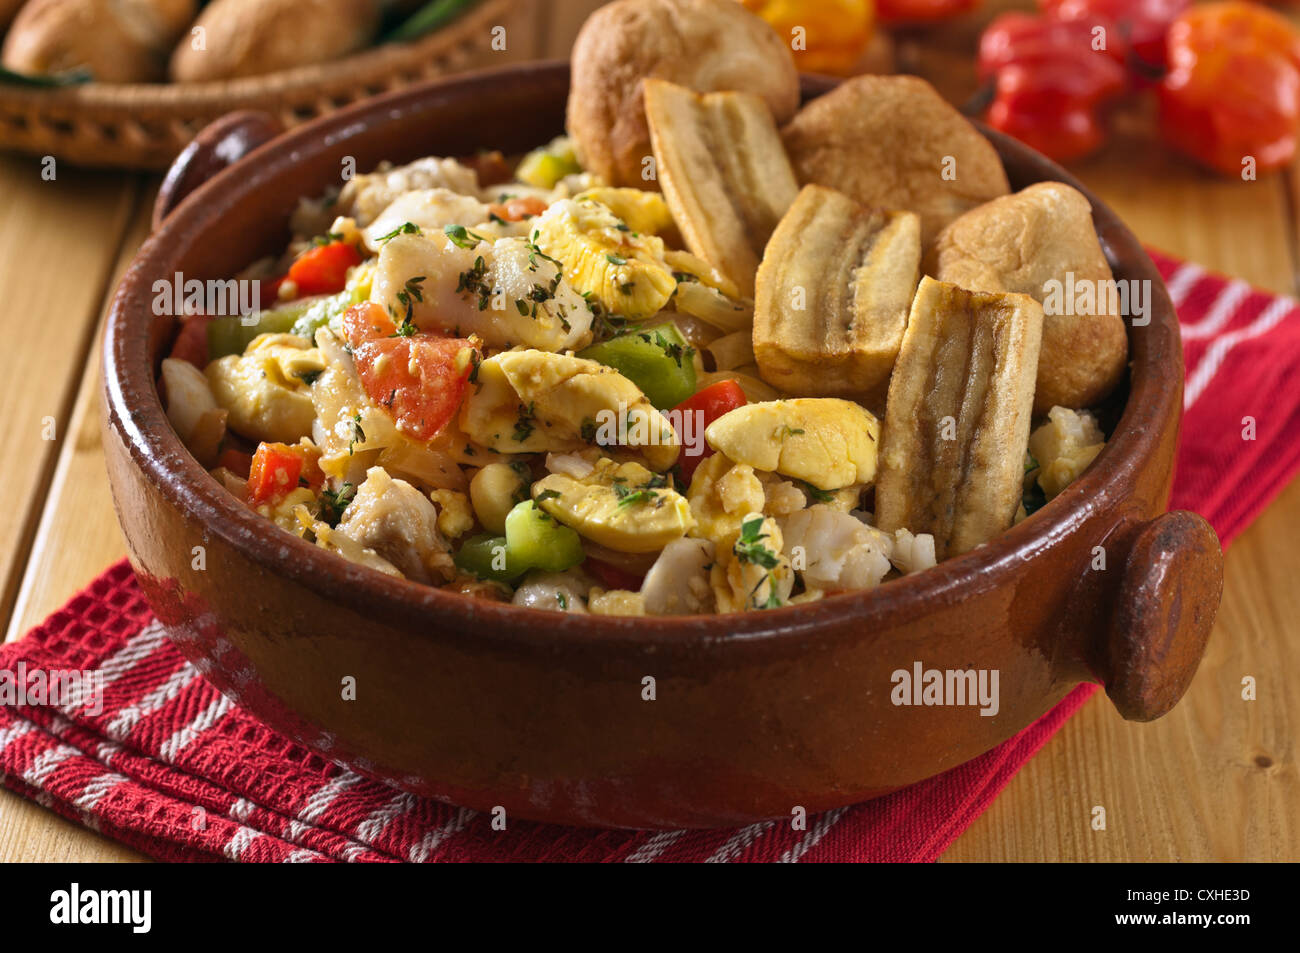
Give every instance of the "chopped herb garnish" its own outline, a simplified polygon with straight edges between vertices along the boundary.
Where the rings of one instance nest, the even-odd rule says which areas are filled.
[[[658,496],[655,492],[648,489],[632,490],[619,484],[613,484],[616,494],[619,498],[617,506],[620,508],[653,501]]]
[[[804,491],[806,495],[820,503],[831,503],[834,499],[834,494],[828,491],[823,490],[805,481],[797,481]]]
[[[470,249],[475,247],[486,239],[468,230],[462,225],[445,225],[444,234],[458,247],[465,249]]]
[[[757,565],[769,570],[775,568],[779,563],[778,556],[765,546],[762,541],[768,538],[768,534],[761,532],[763,521],[762,516],[755,516],[742,523],[741,532],[733,548],[733,552],[741,561]]]
[[[625,265],[627,262],[624,257],[611,253],[607,253],[605,256],[608,262],[617,266]]]
[[[421,228],[410,222],[406,222],[389,233],[377,239],[377,244],[384,244],[401,234],[421,234]]]
[[[320,496],[320,518],[331,526],[337,525],[344,511],[355,495],[356,486],[346,481],[337,491],[322,489]]]
[[[627,486],[620,480],[616,480],[611,485],[618,500],[618,508],[656,501],[660,495],[654,491],[667,486],[667,478],[661,475],[656,474],[646,483],[640,487],[634,489]]]
[[[426,280],[426,276],[415,276],[405,281],[403,290],[398,292],[396,296],[397,301],[403,306],[404,310],[395,332],[396,336],[407,337],[414,335],[418,329],[413,320],[413,312],[414,302],[423,302],[423,295],[420,285]]]
[[[526,408],[522,403],[519,407],[519,414],[513,429],[513,439],[517,442],[523,442],[529,439],[535,429],[535,404],[531,403]]]
[[[551,489],[547,489],[540,492],[534,499],[537,503],[550,499],[559,498],[562,494],[557,490]]]
[[[540,234],[536,229],[533,233],[532,239],[526,246],[529,252],[529,256],[530,270],[537,271],[537,259],[540,258],[554,265],[558,272],[562,267],[562,263],[558,260],[544,253],[536,243],[536,240]]]
[[[478,296],[478,310],[485,310],[492,294],[492,287],[485,281],[486,267],[485,259],[481,255],[476,257],[473,266],[467,271],[460,273],[456,290],[459,293],[465,291]]]
[[[664,336],[662,332],[655,331],[653,335],[647,332],[640,333],[638,337],[647,343],[652,343],[659,347],[667,356],[674,360],[678,368],[682,367],[683,360],[693,358],[695,352],[694,348],[673,342]]]
[[[352,430],[352,435],[348,445],[348,453],[352,456],[354,444],[358,442],[364,443],[366,439],[366,435],[362,427],[361,420],[361,414],[357,413],[351,420]]]

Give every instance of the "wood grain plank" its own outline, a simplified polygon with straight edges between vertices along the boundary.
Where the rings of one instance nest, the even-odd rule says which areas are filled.
[[[152,190],[138,203],[112,267],[111,280],[98,312],[90,354],[74,376],[78,382],[76,399],[45,504],[6,633],[6,642],[18,637],[55,610],[106,567],[125,553],[108,486],[99,429],[102,331],[112,291],[149,231]]]
[[[102,835],[65,819],[31,801],[26,800],[6,790],[0,789],[0,863],[58,863],[147,862],[149,858]]]
[[[56,458],[66,433],[69,414],[97,320],[98,308],[130,214],[139,194],[135,178],[57,166],[54,181],[43,181],[40,161],[0,155],[0,192],[6,204],[0,220],[0,288],[4,289],[5,346],[0,353],[0,443],[5,449],[1,466],[11,517],[0,523],[0,619],[8,619]]]
[[[19,637],[63,604],[108,565],[126,554],[108,488],[99,429],[101,375],[99,369],[103,318],[109,294],[99,306],[90,358],[70,376],[79,382],[74,405],[39,522],[8,627],[6,641]],[[145,860],[144,855],[63,819],[36,804],[7,791],[0,791],[0,861],[84,862]],[[112,266],[110,291],[148,232],[152,196],[138,202]]]

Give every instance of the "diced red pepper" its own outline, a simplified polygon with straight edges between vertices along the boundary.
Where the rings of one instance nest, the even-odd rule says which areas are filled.
[[[689,484],[699,463],[714,452],[702,438],[704,429],[715,420],[748,402],[741,386],[733,380],[722,380],[702,389],[675,407],[672,412],[673,416],[690,414],[695,416],[693,433],[700,435],[700,451],[692,454],[690,447],[684,447],[679,460],[679,465],[684,481]]]
[[[318,466],[319,454],[308,447],[262,442],[252,458],[248,480],[248,500],[251,505],[275,504],[299,486],[305,486],[317,492],[323,482],[323,474]]]
[[[361,263],[363,257],[354,246],[342,241],[334,241],[327,244],[312,247],[298,256],[289,269],[288,278],[296,285],[298,297],[326,294],[334,294],[344,289],[349,269]]]
[[[207,334],[207,327],[212,319],[206,315],[194,315],[185,318],[174,342],[169,357],[187,361],[201,370],[209,363],[209,350]]]

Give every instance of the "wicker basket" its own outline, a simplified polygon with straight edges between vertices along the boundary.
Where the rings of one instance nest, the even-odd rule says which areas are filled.
[[[95,84],[57,88],[0,87],[0,148],[53,156],[76,164],[163,170],[207,122],[236,109],[257,109],[276,115],[290,127],[362,98],[436,76],[494,62],[506,54],[491,50],[493,26],[505,25],[509,44],[519,43],[520,26],[533,0],[482,0],[453,22],[412,42],[385,44],[327,64],[305,66],[264,76],[227,81],[189,84]]]

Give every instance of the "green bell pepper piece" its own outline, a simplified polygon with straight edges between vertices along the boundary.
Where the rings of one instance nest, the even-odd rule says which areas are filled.
[[[662,410],[673,408],[694,394],[696,389],[696,374],[693,360],[694,351],[674,323],[669,322],[651,328],[629,331],[579,352],[578,356],[613,367],[637,385],[655,407]]]
[[[583,172],[571,148],[567,148],[562,151],[551,151],[549,147],[543,147],[528,153],[521,161],[516,171],[516,177],[522,182],[539,188],[552,189],[566,176]]]
[[[510,559],[506,539],[500,536],[478,535],[467,540],[453,556],[453,561],[458,568],[479,578],[508,583],[520,577],[527,571],[527,567],[516,567]]]
[[[233,315],[214,318],[208,325],[207,331],[210,359],[214,360],[230,354],[242,354],[254,338],[263,333],[289,333],[294,327],[296,322],[316,304],[324,300],[323,296],[299,299],[285,305],[246,316]]]
[[[480,578],[510,583],[534,568],[549,572],[561,572],[581,563],[585,557],[580,538],[576,531],[558,522],[529,500],[514,506],[505,519],[505,536],[478,535],[467,540],[452,558],[457,567]]]
[[[585,557],[580,538],[575,530],[560,523],[541,509],[530,499],[514,506],[505,518],[505,536],[507,543],[507,563],[513,566],[521,565],[550,572],[561,572],[581,563]]]

